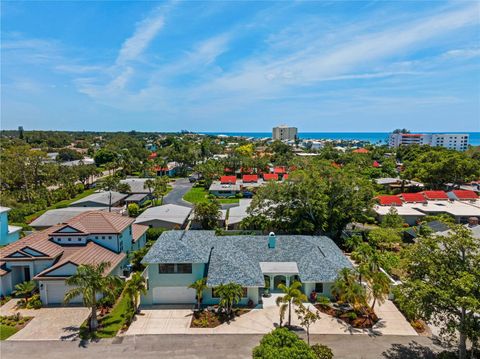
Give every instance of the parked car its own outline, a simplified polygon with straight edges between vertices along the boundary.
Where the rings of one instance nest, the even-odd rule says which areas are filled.
[[[252,198],[254,194],[252,192],[248,191],[244,192],[243,193],[243,198]]]
[[[197,180],[195,177],[191,176],[189,178],[189,182],[191,183],[195,183]]]

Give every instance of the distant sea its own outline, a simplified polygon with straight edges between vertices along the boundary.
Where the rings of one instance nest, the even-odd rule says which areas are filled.
[[[299,138],[304,139],[319,139],[342,140],[356,140],[368,142],[375,144],[383,144],[387,143],[390,132],[299,132]],[[200,133],[211,135],[221,135],[260,138],[271,137],[272,133],[270,132],[202,132]],[[480,132],[434,132],[437,133],[465,133],[469,134],[469,144],[476,146],[480,145]],[[432,133],[430,132],[418,132],[421,133]]]

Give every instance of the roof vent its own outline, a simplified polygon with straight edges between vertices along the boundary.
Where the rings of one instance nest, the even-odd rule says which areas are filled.
[[[276,237],[274,232],[270,232],[268,238],[268,248],[275,248],[276,244]]]

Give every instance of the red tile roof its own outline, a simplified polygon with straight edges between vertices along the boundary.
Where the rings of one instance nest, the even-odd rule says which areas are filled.
[[[224,168],[224,173],[234,173],[235,171],[233,169],[229,168]]]
[[[424,203],[427,201],[423,194],[421,193],[403,193],[398,196],[403,199],[403,201],[410,203]]]
[[[57,263],[38,274],[34,279],[50,279],[46,274],[68,263],[72,263],[78,266],[88,264],[95,265],[103,262],[107,262],[110,264],[106,269],[105,274],[109,273],[126,257],[125,253],[116,253],[108,249],[93,242],[89,242],[86,246],[78,246],[75,251],[69,255],[62,255],[62,258]],[[51,277],[50,278],[58,280],[59,276]]]
[[[376,161],[374,161],[372,166],[375,168],[379,168],[380,166],[379,162],[375,160]]]
[[[284,174],[283,177],[284,180],[287,180],[289,176],[289,174]]]
[[[360,149],[356,149],[351,152],[356,153],[360,153],[364,154],[365,153],[369,153],[369,150],[368,150],[364,148],[358,148]]]
[[[149,228],[149,226],[137,224],[132,224],[132,236],[133,242],[137,242],[140,238]]]
[[[235,184],[236,182],[236,176],[221,176],[220,181],[223,184]]]
[[[337,168],[341,168],[341,165],[335,162],[333,162],[331,163],[332,167]]]
[[[277,166],[279,167],[274,167],[274,173],[277,174],[281,174],[286,173],[286,168],[283,166]]]
[[[148,159],[153,159],[157,157],[157,153],[156,152],[152,152],[148,157]]]
[[[242,180],[244,182],[249,182],[247,183],[255,182],[255,184],[258,180],[258,176],[256,175],[243,175]]]
[[[421,192],[425,197],[428,200],[448,200],[449,198],[446,192],[444,191],[436,190],[438,191],[430,190],[429,191],[425,191]]]
[[[402,204],[402,200],[398,197],[394,195],[380,195],[376,197],[381,205],[384,206],[401,206]]]
[[[478,199],[478,195],[473,191],[467,190],[452,190],[454,191],[450,191],[460,200],[473,200]]]
[[[253,169],[251,168],[245,168],[241,167],[240,170],[240,171],[243,175],[243,173],[249,174],[253,173]]]
[[[268,174],[264,174],[263,177],[265,181],[274,180],[278,180],[278,174],[274,173],[270,173]]]

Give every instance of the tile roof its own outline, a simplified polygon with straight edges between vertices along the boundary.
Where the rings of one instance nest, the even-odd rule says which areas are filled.
[[[245,183],[253,182],[257,182],[258,180],[258,175],[243,175],[242,180]]]
[[[369,150],[368,150],[364,148],[358,148],[360,149],[356,149],[351,152],[356,153],[360,153],[364,154],[365,153],[369,153]]]
[[[436,190],[438,191],[431,190],[426,191],[421,192],[425,197],[426,199],[431,200],[448,200],[449,198],[446,192],[444,191]]]
[[[71,207],[83,206],[84,203],[92,202],[106,206],[109,206],[110,200],[110,191],[106,191],[102,192],[97,192],[85,197],[70,204]],[[112,205],[120,201],[128,196],[127,194],[123,194],[118,192],[111,191],[111,201]]]
[[[277,174],[281,174],[286,173],[286,168],[283,166],[277,166],[279,167],[274,167],[274,169],[273,173]]]
[[[454,191],[450,191],[454,194],[454,196],[460,200],[469,200],[478,199],[478,195],[473,191],[469,190],[452,190]]]
[[[264,286],[263,274],[260,267],[260,262],[296,262],[299,270],[299,277],[304,282],[333,282],[341,268],[351,267],[350,263],[340,250],[330,238],[322,236],[276,236],[276,248],[268,248],[268,236],[216,236],[213,231],[169,231],[162,234],[144,258],[142,263],[208,263],[207,285],[214,286],[224,283],[234,282],[244,286]]]
[[[149,226],[142,225],[138,224],[132,224],[132,238],[134,242],[138,241],[143,234],[149,229]]]
[[[284,174],[283,177],[284,180],[287,180],[289,178],[289,174]]]
[[[29,225],[33,227],[50,227],[57,224],[64,223],[68,221],[72,218],[76,216],[80,213],[90,211],[108,210],[108,207],[67,207],[65,208],[55,209],[49,210],[44,213],[30,223]]]
[[[78,266],[88,264],[93,265],[105,262],[110,263],[105,272],[106,275],[111,272],[125,257],[125,253],[116,253],[108,249],[93,242],[89,242],[84,246],[78,246],[68,255],[63,254],[61,258],[57,263],[43,271],[34,277],[34,279],[44,279],[48,278],[47,274],[52,271],[68,263],[72,263]],[[55,276],[55,280],[60,277]]]
[[[97,233],[101,234],[108,233],[116,233],[118,234],[122,232],[135,221],[133,218],[128,217],[109,212],[96,211],[82,213],[68,221],[68,225],[77,228],[82,229],[88,233]]]
[[[402,200],[398,197],[394,195],[380,195],[376,197],[377,198],[381,206],[401,206],[402,204]]]
[[[235,184],[236,182],[236,176],[221,176],[220,180],[221,184]]]
[[[398,196],[403,199],[404,202],[411,203],[424,203],[427,201],[423,194],[421,193],[403,193]]]
[[[263,175],[263,177],[265,181],[274,180],[278,180],[278,174],[274,173],[275,174],[267,173]]]

